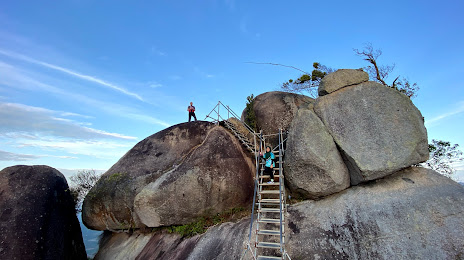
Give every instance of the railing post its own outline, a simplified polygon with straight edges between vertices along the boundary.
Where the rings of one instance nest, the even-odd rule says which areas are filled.
[[[218,101],[218,121],[217,121],[219,125],[219,123],[220,111],[219,113],[220,109],[219,111],[220,107],[220,101]]]

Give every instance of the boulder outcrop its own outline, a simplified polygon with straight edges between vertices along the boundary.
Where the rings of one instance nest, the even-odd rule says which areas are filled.
[[[252,168],[245,159],[242,149],[233,136],[221,127],[217,127],[211,130],[201,146],[197,147],[193,153],[178,167],[166,173],[155,181],[147,185],[135,198],[135,212],[143,224],[152,227],[187,224],[204,215],[219,213],[231,208],[248,205],[253,192]]]
[[[287,247],[292,259],[461,259],[464,255],[464,219],[462,215],[464,211],[464,187],[448,178],[428,169],[412,167],[401,171],[384,179],[378,180],[369,184],[356,186],[318,201],[306,201],[289,207],[289,237]]]
[[[358,85],[346,87],[327,95],[318,98],[315,103],[314,109],[339,147],[350,172],[351,184],[355,185],[365,181],[381,178],[401,169],[427,160],[429,155],[428,148],[427,135],[422,115],[407,96],[395,90],[374,82],[366,82]]]
[[[204,121],[199,121],[176,125],[155,134],[141,141],[105,173],[85,198],[83,205],[83,223],[90,228],[100,230],[115,230],[132,228],[155,227],[159,225],[184,224],[195,220],[199,215],[208,213],[212,214],[235,207],[247,205],[252,195],[253,190],[253,165],[240,144],[226,129]]]
[[[356,70],[354,69],[340,69],[335,72],[331,73],[327,75],[322,79],[318,88],[318,92],[319,96],[323,96],[329,94],[338,90],[344,87],[349,86],[356,85],[365,82],[369,80],[369,75],[361,69]]]
[[[87,259],[80,227],[74,207],[74,201],[70,193],[65,177],[56,169],[46,166],[13,166],[3,169],[0,174],[0,259],[65,259],[74,260]]]
[[[289,206],[286,229],[286,249],[293,259],[460,259],[464,254],[462,243],[464,239],[464,187],[447,178],[429,169],[412,167],[396,173],[383,179],[350,188],[317,201],[308,200]],[[174,259],[241,259],[248,238],[249,217],[235,223],[230,222],[211,227],[206,233],[188,238],[181,238],[177,233],[169,233],[163,230],[148,234],[105,233],[101,248],[95,259]]]
[[[123,233],[106,233],[103,239],[102,246],[95,258],[97,260],[105,260],[134,259],[138,260],[161,259],[170,259],[174,260],[189,259],[193,260],[200,259],[239,259],[243,252],[247,238],[249,223],[249,219],[245,219],[236,223],[229,222],[210,228],[206,233],[188,238],[182,238],[179,234],[163,231],[159,231],[149,234],[145,234],[135,233],[131,235]]]
[[[258,129],[262,129],[264,134],[273,134],[278,133],[279,129],[287,130],[291,123],[299,107],[308,107],[315,99],[302,95],[291,93],[276,91],[271,92],[266,92],[255,97],[253,108],[256,116]],[[275,146],[278,144],[275,139],[270,138],[271,144]],[[244,122],[246,109],[243,110],[241,118]]]
[[[285,158],[285,176],[290,189],[293,193],[297,193],[303,199],[323,197],[344,190],[350,186],[350,179],[348,171],[339,152],[332,138],[324,125],[312,109],[299,109],[293,120],[288,134],[287,147]]]

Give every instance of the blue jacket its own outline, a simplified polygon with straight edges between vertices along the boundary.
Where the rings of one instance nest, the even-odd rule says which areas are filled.
[[[271,163],[274,168],[275,166],[275,155],[271,152],[266,152],[263,156],[264,159],[266,160],[265,165],[267,167],[271,167]]]

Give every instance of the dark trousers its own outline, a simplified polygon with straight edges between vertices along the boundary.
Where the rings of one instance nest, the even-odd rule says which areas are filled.
[[[192,115],[193,116],[196,122],[197,120],[195,113],[196,112],[189,112],[189,121],[188,122],[192,121],[191,120]]]
[[[269,167],[265,167],[264,172],[264,174],[269,174],[270,176],[270,180],[273,180],[274,178],[274,170]]]

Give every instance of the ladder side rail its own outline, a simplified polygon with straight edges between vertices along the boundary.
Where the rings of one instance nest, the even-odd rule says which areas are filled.
[[[282,194],[282,185],[283,173],[282,171],[283,167],[282,160],[281,145],[280,147],[281,141],[281,135],[279,135],[279,163],[280,167],[279,172],[279,190]],[[280,216],[280,250],[283,254],[283,236],[282,231],[283,225],[282,227],[283,210],[282,199],[280,194],[279,196]],[[281,129],[279,129],[280,134],[281,133]]]
[[[259,185],[258,187],[259,175],[259,170],[258,155],[256,151],[255,154],[255,160],[256,170],[255,185],[253,198],[252,211],[251,219],[250,224],[249,237],[249,241],[251,241],[252,228],[254,219],[254,210],[256,202],[256,196],[258,191]],[[254,139],[255,145],[256,143],[256,137],[255,135]],[[260,148],[261,146],[262,141],[260,138]]]
[[[261,194],[259,194],[262,190],[262,185],[258,185],[258,213],[256,224],[256,230],[257,230],[255,238],[255,252],[254,250],[255,255],[258,255],[258,248],[257,246],[259,241],[259,237],[258,232],[260,228],[259,227],[260,223],[259,222],[262,217],[261,213],[260,215],[260,210],[262,209],[261,200]],[[259,179],[259,175],[262,175],[263,169],[260,169],[258,172],[258,183],[263,183],[263,179]],[[262,131],[260,131],[260,145],[263,141],[262,136]],[[260,156],[259,159],[260,160],[261,160]],[[262,151],[261,149],[260,153]]]

